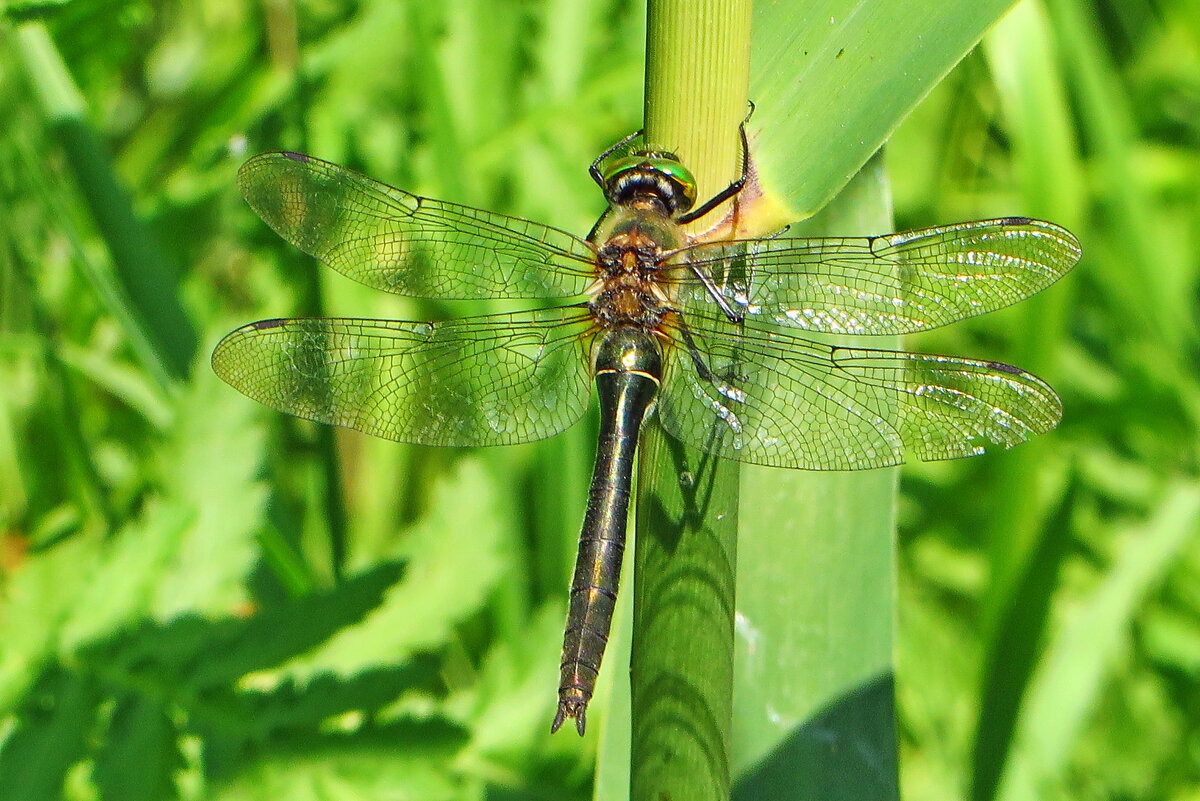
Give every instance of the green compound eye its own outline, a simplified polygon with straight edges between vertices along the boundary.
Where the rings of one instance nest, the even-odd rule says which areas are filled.
[[[605,185],[610,187],[625,174],[640,171],[657,173],[667,178],[677,189],[684,202],[679,205],[683,208],[689,208],[694,204],[697,190],[695,178],[675,157],[661,154],[657,152],[649,152],[620,158],[608,165],[602,174]]]
[[[627,156],[616,160],[607,165],[602,173],[602,177],[606,185],[610,185],[614,179],[620,175],[629,171],[635,169],[644,164],[647,160],[640,156]]]
[[[675,159],[661,158],[653,158],[648,160],[653,168],[669,177],[680,186],[687,198],[694,203],[697,189],[695,179],[690,171]]]

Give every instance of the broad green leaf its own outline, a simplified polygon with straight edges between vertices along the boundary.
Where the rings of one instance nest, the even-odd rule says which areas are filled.
[[[734,735],[734,763],[739,777],[736,798],[888,799],[898,797],[894,726],[892,632],[895,609],[895,491],[898,470],[815,473],[748,466],[742,468],[737,600]],[[795,229],[799,235],[859,235],[891,228],[889,197],[881,159],[874,160],[818,217]],[[887,348],[896,341],[872,337],[870,346]]]
[[[735,697],[735,764],[742,777],[738,792],[745,797],[889,798],[898,796],[892,692],[892,623],[894,616],[894,470],[855,474],[795,474],[788,471],[744,467],[739,541],[737,690]],[[794,235],[876,234],[893,230],[881,164],[865,164],[909,112],[1011,4],[1007,2],[920,6],[898,1],[868,2],[834,1],[756,4],[750,93],[757,107],[749,127],[764,201],[751,209],[750,232],[765,232],[820,209],[862,167],[859,177],[811,227],[792,228]],[[899,343],[872,338],[863,345],[886,348]]]
[[[944,75],[968,52],[1014,0],[983,0],[967,3],[913,3],[907,0],[797,0],[796,2],[755,2],[750,96],[757,106],[750,127],[756,164],[766,197],[761,219],[753,222],[766,233],[778,225],[810,215],[827,203],[885,142],[901,121]]]

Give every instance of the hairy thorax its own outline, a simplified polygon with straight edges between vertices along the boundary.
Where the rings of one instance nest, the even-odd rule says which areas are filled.
[[[604,327],[631,325],[656,328],[670,311],[671,299],[667,291],[667,285],[659,281],[666,259],[686,241],[681,229],[654,203],[614,209],[598,228],[594,236],[597,252],[597,281],[590,304],[596,320]]]

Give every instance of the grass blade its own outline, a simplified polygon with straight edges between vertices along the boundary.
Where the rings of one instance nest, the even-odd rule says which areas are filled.
[[[50,128],[58,135],[92,215],[112,254],[114,267],[140,327],[131,333],[135,342],[151,343],[154,359],[146,366],[161,379],[186,375],[196,348],[196,336],[181,304],[172,269],[146,225],[136,216],[127,193],[122,189],[108,157],[84,116],[83,100],[45,27],[40,23],[24,23],[18,30],[19,50],[39,96]]]
[[[1193,482],[1180,482],[1166,491],[1162,500],[1149,520],[1124,532],[1125,548],[1096,592],[1046,649],[1016,731],[1014,751],[996,796],[1004,801],[1021,801],[1044,798],[1063,773],[1071,749],[1100,692],[1103,681],[1129,646],[1131,624],[1143,601],[1176,564],[1200,524],[1200,487]]]

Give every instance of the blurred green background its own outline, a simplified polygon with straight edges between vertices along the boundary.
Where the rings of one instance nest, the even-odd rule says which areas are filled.
[[[642,3],[473,0],[466,2],[121,2],[7,3],[0,42],[0,632],[0,799],[588,798],[596,741],[548,734],[569,575],[594,444],[590,422],[539,445],[457,452],[403,446],[284,418],[238,395],[211,374],[207,356],[218,337],[250,319],[310,313],[414,319],[486,309],[413,302],[354,285],[286,247],[239,199],[233,177],[246,155],[279,147],[310,152],[415,192],[515,214],[585,233],[604,205],[584,168],[606,144],[640,126],[645,12]],[[1011,361],[1045,376],[1064,397],[1064,424],[1035,444],[970,462],[908,466],[900,483],[898,689],[901,780],[907,799],[1200,799],[1200,584],[1196,290],[1200,248],[1200,4],[1193,0],[1025,0],[940,84],[898,130],[886,152],[898,229],[1011,214],[1048,217],[1074,230],[1086,253],[1076,272],[1034,302],[910,340],[908,347]]]

